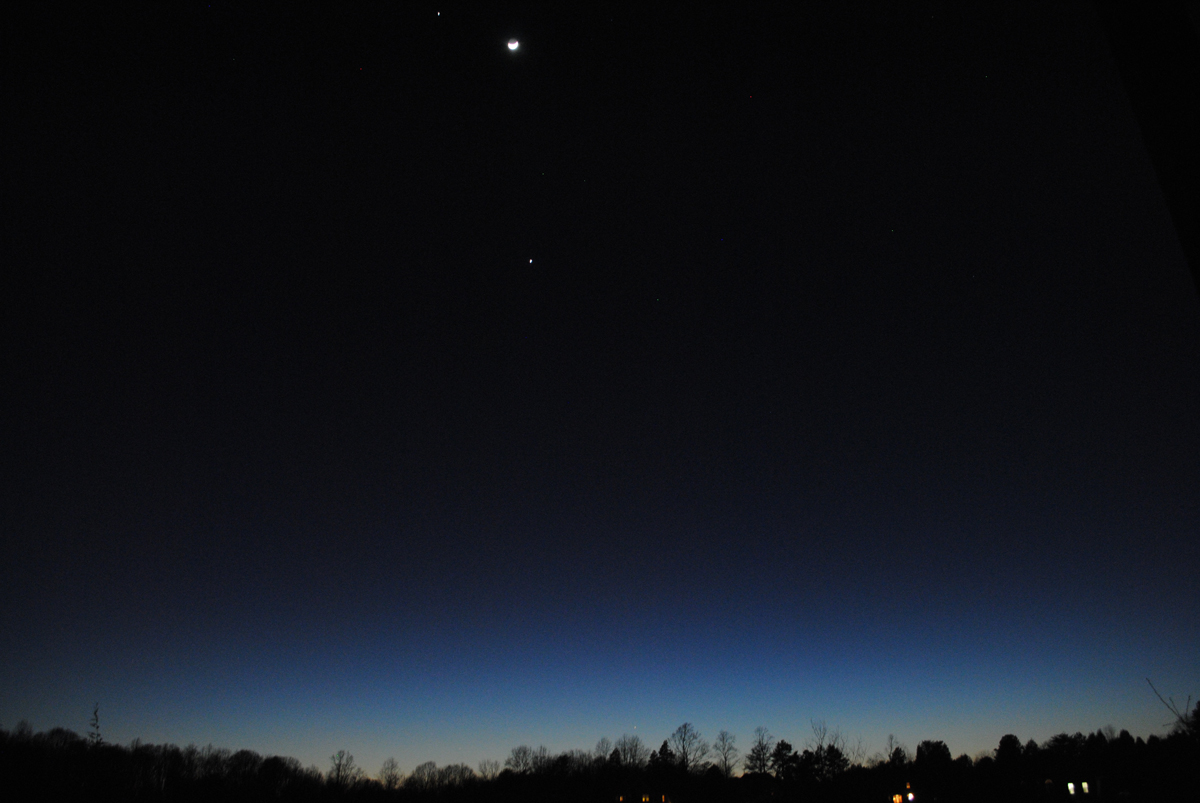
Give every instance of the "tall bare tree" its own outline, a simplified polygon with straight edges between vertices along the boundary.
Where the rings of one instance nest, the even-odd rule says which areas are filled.
[[[539,745],[539,747],[532,751],[531,758],[531,766],[534,772],[544,772],[549,770],[554,760],[554,756],[550,752],[544,745]]]
[[[383,764],[378,775],[378,779],[382,786],[387,790],[393,790],[399,787],[403,777],[398,764],[394,758],[388,758]]]
[[[853,743],[848,743],[846,749],[846,756],[852,765],[862,765],[866,759],[867,755],[867,749],[866,744],[862,736],[856,736]]]
[[[343,787],[352,785],[362,779],[365,775],[364,771],[356,765],[352,754],[345,750],[340,750],[331,757],[331,767],[326,779],[332,784]]]
[[[415,767],[405,782],[405,787],[420,791],[425,790],[436,789],[439,782],[437,764],[433,761],[427,761]]]
[[[495,760],[488,759],[480,761],[478,766],[479,774],[483,780],[488,781],[494,780],[498,776],[500,769],[500,763]]]
[[[623,767],[641,768],[646,764],[650,751],[644,744],[639,736],[624,734],[616,741],[615,748],[619,755]]]
[[[463,786],[471,782],[476,777],[474,771],[467,765],[461,764],[451,764],[438,769],[438,785],[442,788]]]
[[[593,760],[593,755],[591,751],[579,749],[572,749],[563,752],[558,756],[556,763],[560,764],[572,773],[581,772],[592,766]]]
[[[827,746],[835,748],[840,752],[844,753],[846,749],[845,738],[839,728],[829,729],[824,720],[810,720],[813,735],[808,741],[808,747],[815,752]]]
[[[594,757],[598,760],[607,760],[611,755],[613,748],[613,744],[610,739],[606,737],[602,737],[596,744],[593,753]]]
[[[893,734],[889,734],[885,746],[885,760],[893,766],[902,767],[912,762],[912,757],[906,745],[898,741]],[[1014,735],[1013,739],[1016,740],[1016,747],[1017,755],[1020,756],[1021,745]],[[1004,744],[1003,738],[1000,744]]]
[[[531,771],[533,764],[533,749],[526,745],[521,745],[512,749],[510,755],[505,762],[505,767],[519,773],[525,773]]]
[[[714,741],[712,747],[716,765],[727,779],[731,777],[739,761],[739,752],[735,745],[736,737],[726,730],[721,730]]]
[[[701,769],[705,759],[710,751],[709,744],[703,740],[699,731],[690,723],[684,722],[669,738],[669,743],[677,758],[678,764],[686,771],[696,771]]]
[[[765,773],[769,772],[771,757],[775,740],[765,727],[759,726],[754,730],[754,738],[745,759],[745,770],[750,773]]]
[[[846,755],[846,740],[838,728],[830,730],[823,720],[810,720],[813,735],[808,741],[809,748],[805,753],[813,755],[817,777],[823,780],[828,780],[844,772],[851,764]]]

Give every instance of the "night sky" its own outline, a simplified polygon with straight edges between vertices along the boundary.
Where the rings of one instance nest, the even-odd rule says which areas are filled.
[[[877,752],[890,732],[909,745],[942,738],[956,755],[993,749],[1006,732],[1033,739],[1107,726],[1160,734],[1169,718],[1144,681],[1181,701],[1200,686],[1200,301],[1105,37],[1089,4],[894,4],[838,9],[556,6],[551,11],[384,3],[259,10],[215,2],[48,18],[22,28],[5,65],[0,380],[0,726],[85,728],[97,701],[105,739],[244,747],[326,767],[332,751],[348,748],[365,767],[502,759],[521,742],[561,750],[635,733],[654,748],[680,723],[735,732],[744,750],[758,724],[799,745],[819,718]]]

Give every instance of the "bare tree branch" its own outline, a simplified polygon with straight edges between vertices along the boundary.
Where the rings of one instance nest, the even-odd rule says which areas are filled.
[[[1165,724],[1181,729],[1186,730],[1189,725],[1188,715],[1191,710],[1191,696],[1189,696],[1182,714],[1174,702],[1173,698],[1164,699],[1149,678],[1146,678],[1147,682],[1160,701],[1171,713],[1175,718],[1175,722]]]

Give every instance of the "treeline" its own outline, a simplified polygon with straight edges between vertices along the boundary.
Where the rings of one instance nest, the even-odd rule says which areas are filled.
[[[1177,721],[1169,736],[1144,739],[1108,728],[1091,734],[1060,734],[1040,744],[1007,734],[989,754],[953,757],[945,742],[925,740],[912,751],[890,738],[884,751],[865,758],[860,742],[852,745],[818,721],[801,748],[758,728],[743,754],[734,735],[722,730],[710,743],[688,722],[652,750],[636,736],[600,740],[594,749],[554,753],[543,747],[518,746],[504,761],[481,761],[479,766],[422,764],[405,776],[392,758],[371,778],[346,750],[336,752],[325,771],[290,758],[207,747],[144,744],[136,740],[127,746],[106,744],[96,728],[86,739],[61,727],[37,734],[24,722],[11,732],[0,729],[0,796],[13,801],[296,801],[361,800],[462,803],[537,801],[584,803],[746,803],[785,801],[818,803],[998,803],[1002,801],[1160,803],[1200,800],[1200,705]]]

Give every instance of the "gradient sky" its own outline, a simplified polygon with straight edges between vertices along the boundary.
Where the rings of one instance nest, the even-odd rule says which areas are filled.
[[[548,12],[384,4],[317,15],[203,3],[29,27],[5,141],[0,608],[0,726],[85,728],[98,700],[106,739],[244,747],[320,765],[344,747],[372,773],[390,755],[403,766],[503,758],[521,742],[566,750],[635,732],[654,748],[680,723],[735,732],[743,749],[758,724],[799,745],[819,718],[877,752],[887,737],[946,740],[955,755],[993,749],[1004,733],[1037,739],[1110,725],[1148,736],[1169,720],[1144,679],[1180,700],[1200,692],[1200,373],[1200,304],[1128,102],[1090,4],[986,9],[922,3],[854,10],[736,9],[710,16],[609,6]]]

